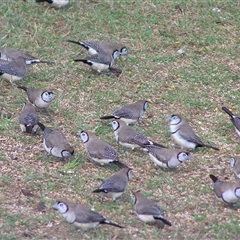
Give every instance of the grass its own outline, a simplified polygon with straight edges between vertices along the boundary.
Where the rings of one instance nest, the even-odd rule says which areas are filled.
[[[45,4],[37,4],[33,1],[11,1],[1,5],[0,14],[1,26],[0,45],[27,51],[31,54],[57,63],[51,66],[44,64],[30,67],[27,76],[21,81],[21,85],[53,88],[57,95],[51,107],[51,117],[39,112],[41,123],[64,132],[75,148],[76,155],[68,164],[52,158],[46,163],[41,136],[28,136],[21,133],[18,124],[18,117],[25,99],[24,91],[13,89],[9,82],[1,81],[0,108],[0,193],[0,239],[12,239],[155,239],[239,239],[239,209],[233,210],[220,201],[214,209],[212,205],[214,195],[209,174],[215,174],[223,179],[235,180],[228,159],[239,154],[238,140],[227,115],[221,111],[221,106],[226,105],[236,113],[240,113],[238,88],[239,74],[239,36],[240,6],[238,1],[156,1],[80,1],[72,0],[67,10],[56,10]],[[122,147],[117,145],[112,130],[107,121],[100,121],[99,117],[108,113],[127,103],[133,102],[139,99],[146,99],[151,101],[150,109],[135,128],[153,140],[169,147],[175,146],[169,133],[166,117],[174,113],[179,113],[189,119],[191,125],[205,142],[213,143],[221,148],[220,152],[204,149],[192,151],[192,159],[183,164],[175,171],[165,171],[158,173],[147,155],[139,151],[124,151]],[[83,129],[93,131],[100,137],[110,143],[119,153],[120,159],[133,168],[133,175],[129,188],[116,203],[91,193],[102,181],[116,171],[116,167],[95,167],[88,161],[83,145],[76,133]],[[79,46],[67,43],[66,39],[81,40],[89,40],[93,39],[119,41],[125,44],[129,50],[129,56],[120,58],[115,65],[124,71],[119,78],[96,75],[86,66],[71,60],[78,55],[87,57],[87,52]],[[56,199],[64,199],[87,204],[111,220],[125,226],[123,230],[102,226],[87,232],[83,233],[65,222],[58,213],[51,209]],[[130,192],[139,189],[148,197],[154,200],[166,210],[166,217],[174,225],[160,230],[142,223],[138,220],[134,212]],[[41,200],[46,206],[45,212],[39,212],[36,207]],[[30,191],[34,197],[25,196],[21,193],[22,188]],[[185,49],[186,55],[177,54],[178,49]],[[222,8],[220,14],[211,10],[216,7]]]

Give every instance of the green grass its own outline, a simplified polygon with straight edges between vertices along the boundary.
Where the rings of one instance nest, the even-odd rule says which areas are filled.
[[[23,91],[14,88],[7,82],[1,80],[0,99],[0,207],[0,238],[5,240],[16,239],[210,239],[239,239],[239,209],[235,210],[218,201],[216,209],[212,205],[214,197],[211,180],[208,176],[210,172],[230,181],[235,181],[228,159],[239,154],[239,142],[227,115],[221,111],[222,104],[230,107],[236,114],[240,114],[238,85],[239,79],[239,38],[240,6],[238,1],[162,1],[158,0],[146,1],[82,1],[72,0],[67,10],[56,10],[45,4],[37,4],[33,1],[15,1],[11,0],[1,6],[0,13],[1,28],[0,37],[0,45],[23,50],[42,59],[54,61],[54,65],[37,65],[29,68],[27,76],[21,81],[19,85],[53,88],[56,94],[49,116],[39,111],[40,120],[47,126],[62,131],[73,145],[76,155],[68,162],[58,161],[52,157],[46,162],[41,136],[29,136],[22,134],[18,125],[18,118],[26,97]],[[133,102],[139,99],[146,99],[152,102],[146,114],[135,128],[153,140],[169,147],[175,146],[170,136],[166,119],[170,114],[179,113],[189,119],[190,124],[202,139],[221,148],[220,152],[204,149],[193,151],[191,160],[179,166],[178,170],[157,172],[147,154],[139,150],[127,151],[117,144],[112,130],[107,121],[101,121],[99,117],[110,113],[122,105]],[[83,129],[95,132],[101,138],[108,142],[118,151],[120,159],[133,168],[133,176],[128,190],[115,202],[91,193],[106,178],[112,175],[116,170],[115,166],[103,167],[95,167],[88,161],[81,139],[75,134]],[[124,71],[119,78],[98,75],[82,64],[71,61],[78,55],[82,57],[87,56],[87,52],[79,46],[65,42],[67,39],[78,40],[110,40],[123,42],[129,48],[129,55],[118,60],[115,65]],[[88,204],[111,220],[125,226],[124,230],[103,226],[84,233],[65,222],[58,212],[52,211],[52,205],[58,198]],[[130,192],[139,189],[148,197],[156,201],[166,212],[166,218],[174,225],[160,230],[142,223],[138,220],[134,212]],[[37,210],[37,204],[44,200],[47,210],[43,214]],[[28,197],[21,194],[21,189],[28,189],[35,197]],[[211,10],[216,7],[221,7],[221,13],[216,13]],[[185,49],[186,55],[180,55],[176,52],[180,49]]]

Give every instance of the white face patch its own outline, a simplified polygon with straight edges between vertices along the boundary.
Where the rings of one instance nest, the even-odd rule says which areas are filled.
[[[52,92],[44,92],[42,95],[42,100],[45,102],[49,102],[53,99],[54,95]]]
[[[112,127],[115,132],[116,128],[117,130],[119,126],[119,123],[116,121],[114,119],[111,123]]]
[[[81,140],[82,138],[83,143],[86,143],[88,141],[89,137],[87,133],[83,131],[80,133]]]

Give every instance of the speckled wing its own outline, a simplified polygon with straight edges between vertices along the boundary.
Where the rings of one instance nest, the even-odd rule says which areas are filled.
[[[180,126],[180,128],[181,128],[179,132],[180,136],[190,142],[192,142],[198,145],[203,146],[204,144],[201,140],[194,132],[191,127],[187,124]]]
[[[125,181],[121,181],[121,179],[119,179],[116,181],[113,179],[110,178],[108,179],[100,185],[99,189],[104,189],[105,191],[105,189],[111,192],[123,192],[125,189],[126,183]]]
[[[39,118],[37,114],[26,114],[24,113],[20,115],[19,119],[19,123],[25,125],[29,125],[33,126],[37,124],[38,124],[39,120]]]
[[[148,138],[143,135],[139,133],[137,133],[133,138],[127,139],[126,138],[125,142],[130,143],[135,143],[141,146],[148,145],[150,145],[150,140],[149,142]]]
[[[131,110],[127,109],[118,109],[120,110],[116,110],[112,115],[115,117],[124,118],[130,119],[134,119],[135,117],[134,115],[133,117],[133,112]]]
[[[148,215],[159,216],[159,215],[163,217],[164,215],[164,211],[159,207],[151,202],[148,202],[148,204],[145,203],[141,206],[140,204],[137,209],[136,208],[138,214],[143,214]]]
[[[116,151],[109,145],[106,143],[105,142],[105,147],[100,151],[91,151],[91,155],[89,155],[93,158],[102,159],[109,159],[113,160],[118,161],[118,155]]]
[[[102,215],[98,213],[93,211],[87,207],[83,205],[77,205],[75,211],[76,219],[75,217],[75,222],[82,223],[100,222],[104,221],[105,219]]]
[[[0,60],[0,71],[1,73],[5,73],[16,76],[20,77],[24,77],[24,74],[25,76],[27,70],[25,60],[22,58],[17,58],[19,59],[9,61],[1,59]]]

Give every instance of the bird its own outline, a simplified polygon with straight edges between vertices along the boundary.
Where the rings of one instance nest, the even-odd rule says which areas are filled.
[[[230,165],[232,166],[234,174],[236,175],[236,177],[240,179],[240,158],[238,155],[237,157],[231,158],[228,160],[230,161]]]
[[[157,167],[173,169],[178,168],[176,167],[185,161],[190,159],[190,153],[186,151],[172,149],[164,148],[152,145],[148,145],[150,146],[146,146],[143,150],[147,152],[149,154],[150,158],[154,163]]]
[[[110,70],[111,70],[114,63],[114,60],[119,56],[119,52],[117,51],[115,51],[111,54],[107,54],[103,52],[99,53],[94,55],[88,56],[84,59],[74,59],[75,62],[79,62],[79,61],[89,65],[92,69],[96,70],[98,73],[102,74],[106,74],[107,72],[105,71]]]
[[[120,119],[116,120],[112,120],[111,122],[112,128],[113,128],[116,140],[119,144],[125,147],[130,148],[132,149],[141,147],[143,148],[146,146],[150,145],[154,145],[162,147],[164,147],[163,145],[150,141],[149,139],[140,133],[139,133],[129,126],[123,121]]]
[[[26,65],[30,65],[36,63],[42,63],[53,64],[53,62],[44,60],[41,60],[23,51],[15,49],[4,47],[0,47],[0,59],[4,60],[9,61],[15,60],[19,58],[23,58],[25,61]]]
[[[30,133],[34,132],[35,134],[39,128],[39,118],[36,111],[34,107],[31,103],[27,102],[25,102],[19,117],[19,121],[20,127],[22,131],[23,132]]]
[[[67,42],[68,42],[80,45],[81,46],[88,50],[89,54],[92,55],[98,54],[102,52],[112,55],[116,49],[119,53],[119,57],[121,55],[126,55],[128,54],[128,50],[127,49],[123,44],[119,43],[115,43],[108,41],[100,41],[96,40],[88,41],[81,41],[67,40]]]
[[[64,8],[69,2],[69,0],[36,0],[36,2],[46,2],[50,4],[54,7],[59,8]]]
[[[117,200],[115,199],[121,196],[128,186],[129,181],[131,176],[132,169],[126,168],[122,168],[115,174],[104,181],[98,188],[99,189],[94,190],[93,193],[102,193],[107,195],[108,196],[112,197],[113,201]]]
[[[223,106],[222,109],[224,111],[229,115],[234,126],[236,132],[239,138],[240,136],[240,117],[235,115],[227,108]]]
[[[108,164],[112,163],[116,165],[121,168],[127,167],[125,164],[119,161],[118,153],[106,142],[97,137],[93,132],[87,131],[82,130],[82,131],[77,133],[77,134],[81,139],[83,141],[86,152],[88,156],[95,164],[100,165]]]
[[[146,223],[155,223],[158,221],[160,221],[169,226],[173,226],[172,225],[168,220],[167,221],[164,217],[165,212],[151,200],[145,197],[140,191],[137,191],[132,193],[132,197],[134,205],[134,208],[137,215],[140,220]]]
[[[10,48],[6,48],[0,47],[0,76],[1,74],[4,79],[10,80],[10,82],[12,82],[20,80],[26,75],[27,70],[27,66],[37,63],[44,63],[53,64],[53,62],[38,59],[38,58],[32,56],[25,52],[23,52],[19,50]]]
[[[61,160],[65,160],[65,157],[69,157],[74,155],[74,149],[66,138],[61,132],[47,128],[41,123],[38,124],[43,132],[43,143],[45,150],[49,153],[54,156],[63,159]]]
[[[216,198],[225,202],[231,205],[232,206],[239,200],[240,196],[240,183],[233,183],[220,180],[215,176],[211,174],[208,176],[212,179],[213,183],[213,186],[215,194],[214,204],[214,206],[216,202]]]
[[[24,86],[18,86],[18,88],[24,90],[27,94],[28,99],[30,103],[32,103],[35,107],[40,108],[48,108],[52,101],[54,97],[54,93],[53,91],[49,89],[35,88],[28,88]]]
[[[0,76],[2,76],[2,78],[8,80],[13,84],[13,82],[20,80],[26,75],[27,69],[26,63],[24,58],[22,57],[17,58],[19,59],[14,59],[10,61],[2,59],[0,59]]]
[[[112,118],[116,119],[120,119],[129,125],[133,124],[139,120],[142,117],[146,110],[149,106],[149,102],[145,100],[140,100],[134,103],[125,105],[113,112],[112,115],[109,115],[100,117],[100,119],[112,119]]]
[[[95,227],[100,224],[105,224],[116,227],[120,228],[124,228],[123,227],[115,223],[110,222],[110,221],[105,218],[100,214],[96,212],[91,210],[90,208],[85,205],[70,202],[64,201],[57,201],[53,206],[54,209],[59,211],[66,220],[67,222],[76,226],[82,229],[83,230],[87,230]]]
[[[179,115],[172,115],[168,118],[170,130],[172,137],[175,141],[178,144],[182,147],[185,148],[194,149],[200,147],[204,147],[211,148],[218,151],[220,149],[219,148],[203,143],[200,138],[196,135],[189,124],[185,118]]]

